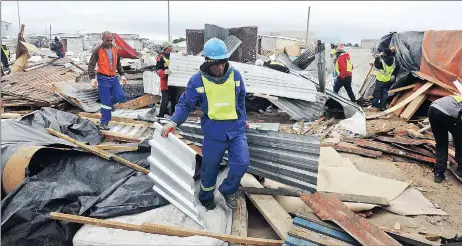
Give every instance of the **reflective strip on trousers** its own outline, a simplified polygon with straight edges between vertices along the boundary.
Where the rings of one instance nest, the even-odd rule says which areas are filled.
[[[201,183],[201,189],[204,191],[208,192],[209,191],[213,191],[214,190],[216,186],[213,186],[208,188],[204,187]]]
[[[112,110],[112,107],[111,107],[101,104],[101,108],[103,109]]]

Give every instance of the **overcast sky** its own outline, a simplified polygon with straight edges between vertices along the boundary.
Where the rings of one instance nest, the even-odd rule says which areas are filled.
[[[251,26],[258,26],[260,31],[299,30],[306,30],[306,25],[308,4],[311,6],[310,31],[314,31],[317,36],[328,37],[339,37],[342,41],[357,43],[362,39],[371,38],[379,38],[391,31],[427,30],[432,29],[441,30],[462,29],[461,2],[422,1],[406,2],[395,1],[391,2],[350,2],[346,1],[338,2],[329,1],[317,2],[264,1],[252,2],[242,1],[230,2],[220,1],[198,2],[189,2],[172,1],[170,5],[170,9],[172,36],[185,36],[185,29],[203,28],[205,23],[215,24],[224,27]],[[74,2],[19,1],[21,23],[26,25],[25,31],[26,35],[31,33],[42,34],[52,25],[52,33],[62,32],[71,33],[101,32],[105,30],[121,33],[137,33],[144,37],[158,40],[167,38],[167,2],[129,1]],[[18,28],[17,1],[1,1],[1,20],[13,23],[13,33],[17,34]]]

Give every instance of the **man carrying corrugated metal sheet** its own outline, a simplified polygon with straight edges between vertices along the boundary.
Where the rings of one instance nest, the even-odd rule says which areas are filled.
[[[336,54],[337,58],[336,65],[335,69],[338,75],[334,83],[333,90],[337,95],[342,87],[344,87],[349,97],[352,102],[356,102],[355,96],[352,89],[352,72],[353,66],[351,62],[349,53],[345,52],[343,45],[339,45],[336,50]]]
[[[245,85],[239,71],[230,66],[228,60],[229,56],[225,43],[215,37],[205,42],[204,49],[205,62],[201,65],[200,70],[197,74],[193,75],[188,83],[186,91],[180,98],[175,112],[168,123],[164,125],[161,135],[166,138],[169,133],[174,131],[175,127],[185,122],[189,114],[197,109],[195,105],[199,104],[204,115],[201,120],[201,125],[204,137],[202,149],[203,157],[201,171],[201,184],[199,199],[204,207],[208,210],[215,209],[214,194],[219,168],[226,150],[228,151],[229,169],[228,176],[219,187],[219,191],[225,199],[227,206],[233,209],[237,209],[237,200],[235,194],[240,184],[241,179],[246,171],[249,164],[249,156],[247,138],[245,134],[246,126],[246,115],[245,100],[246,94]]]
[[[447,96],[434,101],[429,108],[428,116],[433,134],[436,142],[436,156],[437,162],[434,168],[434,182],[441,183],[445,178],[444,174],[447,168],[448,152],[448,131],[452,134],[454,146],[455,146],[455,159],[458,165],[456,173],[459,177],[462,177],[462,96]]]
[[[375,87],[373,92],[372,107],[376,109],[370,111],[384,111],[386,108],[386,102],[388,95],[388,90],[393,83],[397,74],[399,70],[399,66],[396,62],[394,55],[391,49],[387,48],[383,51],[381,56],[375,58],[374,65],[377,70],[376,75],[376,82]]]
[[[98,88],[101,105],[101,119],[99,127],[103,130],[110,130],[108,124],[111,119],[111,111],[116,109],[112,105],[124,101],[124,94],[118,78],[116,75],[116,71],[120,74],[120,79],[124,85],[127,83],[117,50],[112,44],[113,36],[110,32],[104,32],[102,36],[103,42],[102,44],[94,49],[88,65],[88,71],[89,77],[93,86]],[[96,64],[98,65],[97,71],[95,74],[95,68]]]
[[[161,99],[161,103],[159,112],[158,117],[163,118],[167,111],[169,100],[171,105],[170,115],[173,115],[178,99],[177,88],[172,86],[168,86],[168,77],[171,73],[169,68],[170,60],[170,54],[173,49],[173,44],[167,41],[162,44],[162,52],[156,59],[156,72],[160,78]]]

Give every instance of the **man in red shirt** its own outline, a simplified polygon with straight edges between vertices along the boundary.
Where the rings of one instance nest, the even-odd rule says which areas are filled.
[[[333,89],[335,93],[339,94],[338,93],[341,88],[344,87],[349,97],[352,102],[356,102],[355,96],[353,92],[351,84],[352,84],[352,70],[353,66],[350,60],[350,56],[344,49],[344,45],[339,45],[336,50],[337,61],[336,62],[336,71],[338,75],[335,81]]]

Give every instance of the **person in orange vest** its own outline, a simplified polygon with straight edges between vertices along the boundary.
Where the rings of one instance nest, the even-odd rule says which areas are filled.
[[[120,62],[120,57],[118,54],[117,48],[113,46],[113,35],[107,31],[102,34],[103,43],[94,49],[88,65],[88,72],[92,86],[93,86],[98,88],[101,105],[101,119],[99,128],[103,130],[110,130],[108,124],[111,119],[111,111],[115,110],[114,104],[123,102],[125,98],[122,88],[119,81],[119,77],[115,76],[117,71],[120,76],[120,79],[124,85],[128,82],[124,75],[124,71]],[[96,63],[98,66],[96,73],[95,71]]]
[[[460,177],[462,177],[462,95],[457,96],[447,96],[434,101],[429,108],[428,116],[433,134],[436,142],[436,156],[437,162],[434,168],[434,182],[441,183],[445,178],[444,174],[447,168],[448,152],[448,131],[452,134],[453,141],[455,149],[455,161],[457,162],[458,166],[455,173]]]
[[[337,58],[335,69],[338,75],[334,83],[333,90],[337,95],[339,91],[342,87],[344,87],[349,97],[352,102],[356,102],[355,96],[352,89],[352,72],[353,66],[351,62],[349,53],[345,52],[343,45],[339,45],[336,50],[336,54]]]

